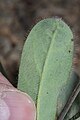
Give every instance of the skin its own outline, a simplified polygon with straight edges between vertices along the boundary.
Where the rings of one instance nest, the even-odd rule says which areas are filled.
[[[35,105],[32,99],[27,94],[20,91],[13,87],[4,76],[0,73],[0,120],[36,120],[36,110]]]

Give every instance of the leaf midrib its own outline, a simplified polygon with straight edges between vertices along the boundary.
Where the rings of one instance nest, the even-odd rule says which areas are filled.
[[[52,34],[52,39],[50,44],[48,50],[45,60],[43,67],[41,76],[40,80],[40,84],[41,84],[43,75],[44,74],[44,70],[46,65],[46,62],[50,53],[50,50],[52,43],[55,39],[57,33],[58,27],[58,25],[57,25],[55,30],[54,31],[53,36]],[[39,84],[39,89],[37,99],[38,97],[37,102],[38,100],[37,105],[39,109],[39,97],[41,89],[41,86]]]

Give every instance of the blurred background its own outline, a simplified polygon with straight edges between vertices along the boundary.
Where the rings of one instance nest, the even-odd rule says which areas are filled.
[[[54,17],[56,16],[61,18],[70,26],[73,31],[74,35],[75,47],[75,51],[77,58],[79,68],[80,68],[79,64],[80,52],[80,42],[79,38],[80,34],[80,0],[0,0],[0,61],[4,67],[7,72],[8,76],[10,82],[15,86],[17,85],[17,79],[19,66],[21,55],[22,49],[25,41],[31,29],[36,23],[44,18],[50,17]]]

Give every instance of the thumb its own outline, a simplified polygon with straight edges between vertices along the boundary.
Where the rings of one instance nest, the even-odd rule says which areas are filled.
[[[25,93],[21,92],[12,86],[4,76],[0,73],[0,120],[36,120],[36,111],[34,103],[30,97]]]

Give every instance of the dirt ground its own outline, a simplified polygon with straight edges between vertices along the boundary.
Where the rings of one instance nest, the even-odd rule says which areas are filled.
[[[56,16],[61,18],[65,21],[66,21],[73,31],[74,35],[75,47],[75,53],[77,53],[73,56],[78,59],[73,60],[76,66],[76,70],[78,71],[78,74],[80,74],[80,39],[79,41],[80,35],[80,0],[39,0],[41,1],[37,0],[0,0],[0,60],[7,72],[10,81],[15,87],[17,84],[17,79],[19,66],[21,55],[22,49],[27,36],[32,27],[39,21],[44,18],[50,17],[54,17]]]

